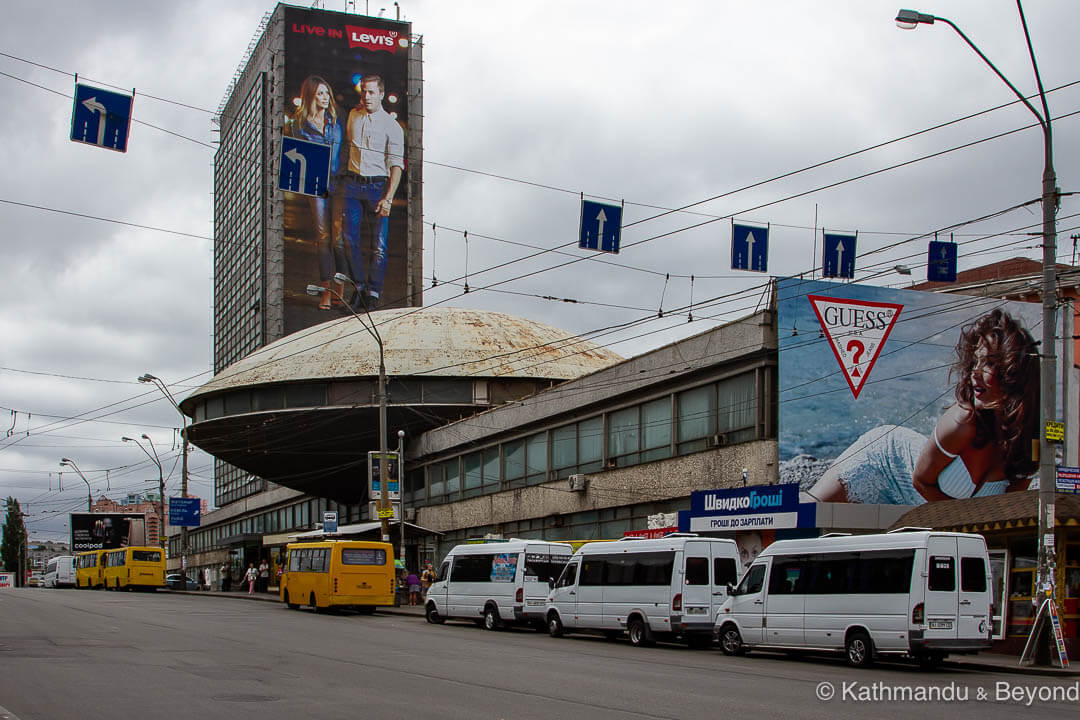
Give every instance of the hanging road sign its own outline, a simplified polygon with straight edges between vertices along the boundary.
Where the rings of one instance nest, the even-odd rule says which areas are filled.
[[[80,142],[125,153],[129,134],[133,96],[76,83],[74,96],[70,139],[75,142]]]
[[[855,270],[855,257],[857,236],[823,233],[823,255],[822,259],[823,277],[830,278],[840,278],[853,279]]]
[[[582,199],[579,238],[579,248],[595,250],[617,254],[620,248],[622,207]]]
[[[927,271],[927,281],[956,283],[957,263],[957,244],[950,242],[930,241],[928,250]]]
[[[201,502],[200,498],[169,497],[169,515],[168,524],[174,526],[199,527],[201,523]]]
[[[855,399],[857,399],[903,307],[899,304],[837,298],[815,295],[807,295],[842,370]]]
[[[768,228],[753,227],[739,224],[732,224],[732,240],[731,251],[732,255],[731,268],[737,270],[747,270],[767,273],[768,242]]]
[[[324,533],[336,533],[338,530],[338,515],[337,511],[324,511],[323,516],[323,525],[322,529]]]
[[[289,137],[283,137],[279,176],[279,186],[281,190],[319,197],[327,194],[331,153],[331,146],[320,143]]]

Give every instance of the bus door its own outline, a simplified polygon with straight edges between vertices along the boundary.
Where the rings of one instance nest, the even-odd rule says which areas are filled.
[[[773,557],[768,583],[762,641],[767,644],[786,646],[802,646],[805,642],[805,602],[806,598],[804,586],[806,579],[803,575],[807,565],[805,558],[787,557]]]
[[[957,635],[958,587],[957,539],[953,537],[931,536],[928,541],[926,575],[925,613],[927,628],[925,636],[928,641],[935,640],[955,639]]]
[[[426,595],[426,598],[435,602],[438,610],[441,614],[445,615],[449,614],[447,603],[447,589],[451,562],[451,558],[443,560],[438,570],[434,580]]]
[[[752,564],[729,599],[732,618],[739,624],[743,642],[747,644],[761,644],[763,637],[763,627],[765,603],[765,580],[769,560],[766,558]]]
[[[577,583],[580,564],[580,559],[573,559],[567,564],[557,580],[551,593],[552,603],[558,611],[562,622],[565,627],[574,627],[578,625]]]
[[[980,538],[958,537],[959,577],[958,614],[958,638],[988,638],[991,620],[990,612],[991,590],[988,580],[989,572],[984,542]]]
[[[714,588],[710,581],[712,560],[712,543],[707,541],[688,541],[684,544],[684,570],[682,587],[674,590],[682,593],[683,622],[698,623],[705,621],[712,622],[715,617],[713,606],[714,600],[713,592]],[[722,596],[716,596],[717,606],[722,603]]]

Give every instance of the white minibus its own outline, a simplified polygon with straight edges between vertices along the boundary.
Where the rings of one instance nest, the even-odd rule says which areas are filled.
[[[65,587],[75,587],[76,583],[75,556],[58,556],[48,560],[44,577],[44,587],[54,588]]]
[[[929,667],[938,664],[949,652],[972,653],[990,646],[991,623],[990,566],[984,538],[978,535],[903,528],[883,535],[827,535],[820,538],[776,541],[755,559],[723,606],[716,627],[722,649],[727,655],[740,654],[749,648],[843,652],[852,666],[869,666],[876,655],[908,655]]]
[[[473,620],[490,631],[509,624],[532,624],[542,631],[545,625],[545,607],[551,580],[560,574],[573,552],[570,544],[527,539],[512,539],[454,546],[444,559],[425,599],[425,615],[429,623],[440,624],[449,618],[463,618]]]
[[[611,639],[626,633],[634,646],[651,645],[656,639],[681,639],[693,647],[707,647],[712,643],[717,613],[727,595],[727,587],[737,579],[739,552],[734,540],[673,533],[661,539],[624,538],[616,541],[590,543],[581,547],[566,566],[548,596],[547,625],[552,638],[574,631],[599,631]]]

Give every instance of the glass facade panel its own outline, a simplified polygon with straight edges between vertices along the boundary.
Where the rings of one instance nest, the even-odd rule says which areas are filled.
[[[716,385],[709,385],[682,392],[677,395],[678,415],[678,428],[677,435],[680,453],[690,452],[706,448],[706,438],[715,433],[716,401]]]
[[[546,432],[542,432],[528,438],[526,446],[526,475],[528,484],[537,484],[545,482],[547,478],[548,460],[548,444]]]
[[[510,488],[525,486],[525,440],[516,440],[503,444],[503,465],[506,482]]]
[[[635,406],[608,414],[608,446],[607,455],[609,459],[614,460],[616,465],[636,464],[639,460],[639,434],[640,430],[639,419],[639,406]]]
[[[603,445],[603,417],[599,416],[578,423],[578,472],[594,472],[602,469]]]
[[[576,425],[569,425],[552,430],[552,469],[560,471],[577,466],[577,450]]]
[[[483,458],[483,491],[486,493],[499,491],[500,485],[500,461],[498,447],[485,449],[482,454]]]
[[[742,442],[755,439],[757,408],[757,390],[756,373],[750,372],[718,383],[718,413],[717,432],[728,434],[728,443]]]
[[[669,457],[672,433],[671,402],[670,397],[664,397],[641,405],[643,446],[642,461],[649,461]]]

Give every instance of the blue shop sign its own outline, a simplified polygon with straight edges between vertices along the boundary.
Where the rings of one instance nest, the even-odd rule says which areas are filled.
[[[692,532],[716,532],[761,529],[780,529],[800,527],[799,485],[793,483],[780,485],[758,486],[725,490],[696,491],[691,493],[690,528]]]

